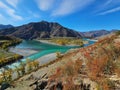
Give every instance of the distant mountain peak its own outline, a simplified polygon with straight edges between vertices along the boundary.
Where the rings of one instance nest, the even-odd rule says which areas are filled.
[[[50,23],[48,21],[42,20],[42,21],[39,22],[43,23]]]
[[[0,24],[0,29],[5,29],[14,27],[10,24],[6,25]]]

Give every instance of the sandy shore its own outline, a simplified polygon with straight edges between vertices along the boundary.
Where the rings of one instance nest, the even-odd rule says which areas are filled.
[[[39,51],[29,49],[19,48],[15,48],[11,47],[10,49],[9,47],[9,51],[15,53],[16,53],[23,56],[27,56],[37,53]]]
[[[50,53],[52,54],[48,54],[41,57],[36,60],[39,61],[39,64],[42,65],[54,60],[57,58],[56,55],[56,53]]]

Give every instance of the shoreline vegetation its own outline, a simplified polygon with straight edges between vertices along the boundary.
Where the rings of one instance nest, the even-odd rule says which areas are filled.
[[[24,57],[18,54],[13,53],[2,50],[0,50],[0,68],[8,64],[10,64],[23,58]]]
[[[53,53],[45,55],[34,61],[30,61],[30,59],[27,59],[27,64],[21,63],[19,67],[15,67],[17,68],[15,70],[11,70],[9,69],[5,71],[4,70],[3,68],[1,75],[0,73],[0,84],[4,83],[2,82],[10,83],[15,81],[18,80],[24,76],[28,75],[33,72],[38,70],[44,67],[48,67],[47,66],[52,64],[58,61],[59,58],[58,58],[60,55],[62,58],[63,55],[59,53],[59,56],[56,54],[58,53]],[[48,61],[49,59],[49,63]]]
[[[8,36],[0,36],[0,49],[9,50],[7,49],[11,46],[16,46],[16,45],[21,43],[22,41],[22,40],[14,37]]]
[[[57,37],[57,38],[43,39],[35,39],[35,40],[40,42],[54,45],[65,46],[78,46],[83,47],[85,43],[86,45],[88,42],[79,38],[75,38],[69,37],[70,38],[64,37]]]
[[[23,58],[23,56],[18,54],[12,53],[8,51],[9,47],[14,46],[22,42],[22,40],[14,37],[8,36],[0,36],[0,67],[1,67],[14,62],[22,58]]]

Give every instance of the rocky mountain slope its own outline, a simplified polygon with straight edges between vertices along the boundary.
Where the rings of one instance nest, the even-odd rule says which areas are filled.
[[[0,29],[5,29],[14,27],[11,25],[6,25],[0,24]]]
[[[18,27],[14,27],[9,29],[1,30],[0,33],[2,35],[6,35],[18,37],[24,39],[30,39],[43,38],[58,37],[81,37],[81,36],[78,32],[71,29],[66,28],[61,25],[57,23],[52,22],[40,21],[42,22],[31,23],[23,25]]]

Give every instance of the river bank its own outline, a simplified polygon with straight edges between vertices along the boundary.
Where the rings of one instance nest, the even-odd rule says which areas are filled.
[[[21,55],[25,57],[29,56],[38,52],[39,51],[31,49],[25,48],[18,48],[10,47],[9,50],[9,52],[11,52]]]
[[[54,45],[63,46],[55,43],[50,42],[47,40],[43,40],[33,39],[36,41],[43,43]]]
[[[59,42],[57,44],[56,41],[53,40],[51,39],[51,40],[35,39],[35,41],[41,42],[41,43],[46,43],[46,44],[57,45],[57,46],[71,46],[71,47],[74,47],[74,46],[80,46],[80,47],[87,46],[94,43],[97,42],[98,40],[95,39],[88,39],[88,38],[84,38],[80,40],[84,40],[82,41],[82,44],[79,45],[79,43],[81,43],[81,42],[76,40],[77,42],[74,42],[74,39],[72,40],[74,42],[74,44],[72,42],[68,44],[63,44],[63,45],[60,43],[60,44],[58,44]],[[61,39],[60,42],[62,41]],[[59,39],[58,40],[59,41]],[[52,41],[51,40],[52,40]],[[76,44],[75,44],[76,43]]]
[[[40,66],[54,60],[57,59],[56,53],[51,53],[46,55],[45,55],[37,59],[36,61],[38,61]]]
[[[31,40],[29,41],[24,41],[18,45],[14,47],[11,47],[10,50],[12,52],[20,54],[24,56],[24,58],[19,60],[18,62],[15,62],[5,66],[2,68],[16,69],[14,68],[19,67],[20,63],[22,63],[26,64],[26,60],[29,59],[31,61],[43,59],[42,60],[41,62],[43,63],[47,63],[53,59],[57,57],[56,56],[54,53],[53,56],[53,57],[49,55],[49,56],[46,57],[46,56],[43,58],[42,56],[47,55],[53,53],[59,52],[64,53],[70,49],[73,48],[79,48],[79,45],[78,47],[76,46],[61,46],[49,44],[43,43],[38,42],[38,41]]]
[[[36,39],[34,40],[42,43],[44,43],[53,45],[62,46],[80,46],[78,45],[73,44],[67,45],[62,45],[48,41],[49,40],[40,40]]]

